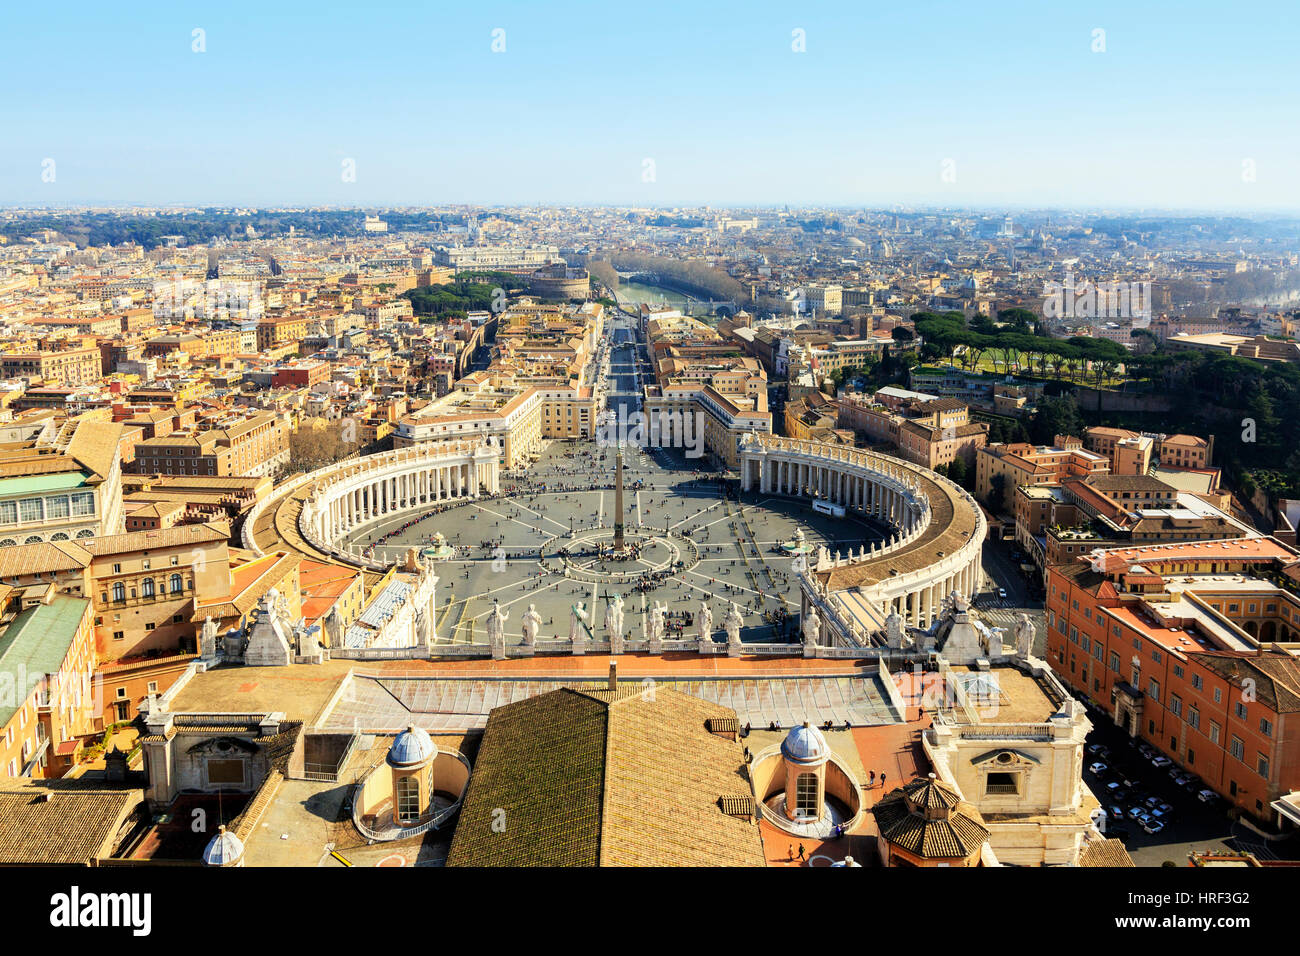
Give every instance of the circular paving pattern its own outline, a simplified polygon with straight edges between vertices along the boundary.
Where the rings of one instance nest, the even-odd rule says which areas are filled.
[[[487,643],[485,618],[496,601],[507,615],[507,643],[521,642],[520,620],[531,603],[543,619],[540,638],[567,637],[571,606],[584,602],[592,628],[603,633],[604,607],[616,594],[624,596],[626,638],[642,639],[645,609],[658,600],[668,606],[669,637],[696,635],[694,622],[703,601],[711,608],[717,642],[726,640],[720,625],[733,600],[743,614],[742,641],[762,643],[797,639],[798,586],[790,567],[794,554],[786,547],[802,527],[809,549],[854,550],[882,539],[884,528],[852,514],[840,519],[814,513],[807,501],[771,495],[740,494],[737,482],[668,450],[632,450],[625,455],[625,543],[635,555],[613,558],[614,454],[589,442],[553,442],[525,473],[503,476],[500,496],[476,499],[424,517],[407,512],[355,529],[347,539],[381,559],[399,561],[411,548],[424,549],[440,531],[455,553],[434,565],[438,578],[438,641]]]

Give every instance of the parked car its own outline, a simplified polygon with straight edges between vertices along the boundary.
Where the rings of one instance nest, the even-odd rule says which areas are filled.
[[[1113,826],[1108,825],[1105,831],[1105,837],[1123,840],[1128,839],[1131,835],[1130,831],[1125,827]]]
[[[1185,787],[1196,778],[1191,775],[1181,770],[1172,776],[1175,784],[1180,787]]]
[[[1108,830],[1110,821],[1118,821],[1123,819],[1125,814],[1123,808],[1115,803],[1106,807],[1108,819]]]
[[[1144,742],[1137,745],[1138,752],[1149,759],[1157,752],[1147,743]]]
[[[1219,795],[1213,790],[1207,788],[1201,790],[1197,795],[1199,800],[1208,804],[1217,802],[1219,799]]]
[[[1164,828],[1164,824],[1161,820],[1149,818],[1141,823],[1142,828],[1149,834],[1154,835],[1160,833]]]
[[[1166,818],[1172,814],[1174,809],[1172,805],[1162,800],[1157,805],[1156,809]]]
[[[1099,775],[1103,773],[1107,770],[1107,764],[1100,762],[1095,762],[1089,766],[1088,771],[1094,775]]]
[[[1147,815],[1145,808],[1140,805],[1134,805],[1129,808],[1127,815],[1130,819],[1138,820],[1142,817]]]
[[[1105,745],[1098,743],[1087,744],[1085,751],[1090,754],[1101,757],[1106,755],[1109,751]]]
[[[1153,809],[1160,805],[1161,801],[1158,797],[1150,796],[1143,801],[1144,805]]]
[[[997,590],[997,594],[1000,599],[1004,599],[1008,596],[1005,588],[999,587]]]
[[[1152,761],[1153,766],[1160,768],[1164,768],[1172,765],[1172,760],[1166,756],[1161,755],[1153,758]]]

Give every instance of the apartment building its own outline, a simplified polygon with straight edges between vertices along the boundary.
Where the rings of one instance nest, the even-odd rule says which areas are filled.
[[[98,345],[59,349],[43,349],[36,351],[17,352],[0,354],[0,376],[7,378],[22,378],[32,381],[43,381],[66,385],[78,385],[98,382],[102,373],[102,359]]]
[[[274,412],[259,412],[218,427],[204,430],[193,429],[139,442],[135,445],[135,460],[129,470],[135,474],[210,476],[270,476],[289,462],[289,424]]]
[[[64,423],[52,437],[44,431],[38,438],[0,449],[0,549],[20,544],[80,540],[121,531],[123,518],[121,488],[122,470],[120,441],[124,430],[120,424],[74,418]]]
[[[51,584],[31,595],[22,595],[7,586],[0,589],[0,599],[4,605],[0,620],[0,670],[12,679],[11,693],[0,695],[0,775],[10,779],[62,777],[75,763],[83,747],[79,738],[102,728],[103,701],[92,678],[94,667],[91,603],[88,599],[57,592]]]
[[[1186,470],[1201,470],[1210,468],[1213,449],[1213,437],[1207,439],[1185,434],[1140,433],[1126,429],[1096,426],[1085,429],[1083,437],[1084,445],[1087,449],[1111,459],[1111,472],[1115,474],[1135,475],[1147,473],[1154,461],[1158,460],[1161,466]]]
[[[1277,821],[1276,803],[1300,786],[1300,738],[1293,725],[1300,720],[1300,597],[1274,581],[1290,578],[1300,555],[1271,538],[1251,538],[1105,550],[1048,570],[1047,657],[1057,674],[1133,736],[1147,742],[1247,814],[1267,822]]]
[[[979,449],[975,455],[977,496],[997,510],[1014,514],[1016,489],[1023,486],[1059,483],[1065,477],[1082,477],[1110,472],[1110,464],[1107,458],[1084,449],[1079,439],[1067,436],[1057,436],[1053,446],[1036,446],[1029,443],[999,443]]]

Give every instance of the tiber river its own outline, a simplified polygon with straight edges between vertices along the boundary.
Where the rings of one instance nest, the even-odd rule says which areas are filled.
[[[632,307],[642,302],[653,305],[666,304],[672,308],[684,308],[688,302],[681,293],[655,286],[623,281],[620,284],[617,294],[619,303],[627,307]]]

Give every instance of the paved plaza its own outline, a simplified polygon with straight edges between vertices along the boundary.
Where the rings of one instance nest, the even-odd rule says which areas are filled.
[[[795,639],[799,599],[789,553],[780,548],[802,527],[809,546],[855,550],[882,539],[885,529],[853,516],[837,519],[813,512],[807,502],[770,496],[740,495],[737,482],[676,450],[628,448],[625,452],[625,526],[629,540],[641,546],[638,558],[602,561],[596,553],[599,540],[609,541],[614,522],[614,450],[588,441],[554,441],[527,472],[506,473],[499,496],[456,504],[421,516],[406,514],[360,529],[350,541],[394,561],[412,548],[425,549],[439,532],[455,550],[454,556],[435,565],[439,578],[437,637],[440,642],[487,643],[485,620],[496,601],[507,615],[506,642],[521,642],[520,619],[532,603],[544,621],[539,638],[568,638],[571,606],[582,601],[593,630],[602,640],[605,606],[618,592],[626,601],[624,630],[628,639],[640,639],[646,607],[659,600],[668,608],[669,637],[697,637],[700,601],[710,604],[715,640],[725,640],[721,624],[733,600],[743,613],[742,642],[777,642]]]

